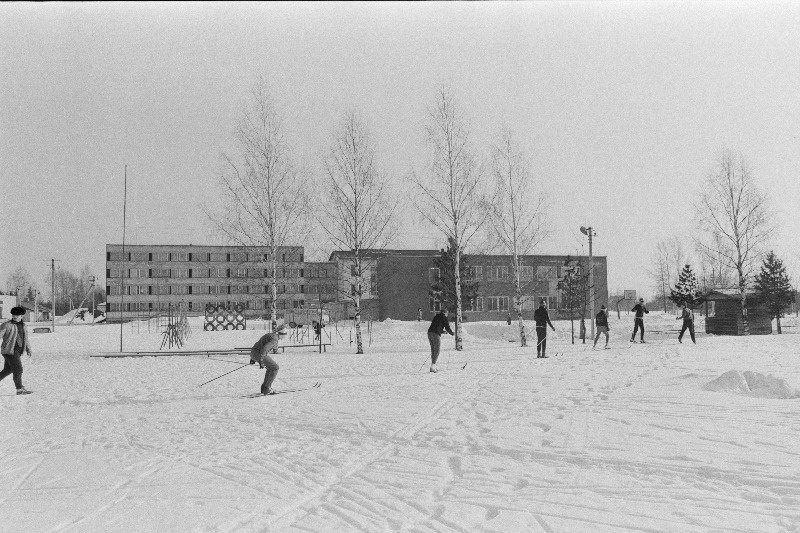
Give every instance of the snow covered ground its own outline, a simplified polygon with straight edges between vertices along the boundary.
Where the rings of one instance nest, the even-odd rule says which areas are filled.
[[[677,343],[675,332],[646,334],[650,344],[629,344],[632,317],[611,315],[612,350],[594,352],[582,344],[569,345],[569,322],[557,322],[546,360],[535,359],[535,348],[519,348],[514,327],[501,323],[466,323],[465,351],[456,353],[446,335],[438,374],[428,373],[427,323],[389,321],[373,324],[365,355],[354,355],[347,329],[332,332],[336,343],[325,355],[297,349],[275,356],[281,367],[276,388],[302,387],[321,380],[319,390],[248,399],[241,396],[258,391],[264,373],[251,365],[202,387],[197,385],[247,362],[247,356],[218,357],[186,356],[115,359],[89,358],[91,354],[119,350],[119,325],[57,327],[54,334],[33,335],[34,358],[25,358],[24,382],[35,394],[17,398],[10,377],[0,384],[0,530],[17,532],[210,531],[527,531],[557,532],[636,531],[800,531],[800,340],[797,318],[785,319],[786,334],[743,338],[699,336],[697,345]],[[196,321],[185,349],[233,348],[252,344],[264,330],[204,332]],[[157,350],[162,340],[157,332],[125,325],[124,350]],[[676,329],[675,317],[650,315],[646,319],[648,329]]]

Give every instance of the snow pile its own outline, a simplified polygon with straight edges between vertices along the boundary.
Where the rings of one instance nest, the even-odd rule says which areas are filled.
[[[732,369],[706,384],[703,388],[708,391],[741,394],[755,397],[781,399],[791,399],[800,398],[800,390],[791,386],[783,379],[761,373],[749,371],[740,372]]]

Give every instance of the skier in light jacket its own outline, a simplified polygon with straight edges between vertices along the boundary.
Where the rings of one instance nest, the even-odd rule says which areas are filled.
[[[262,395],[276,394],[271,386],[275,379],[279,370],[279,366],[268,354],[277,348],[280,337],[286,335],[285,325],[280,325],[274,333],[269,333],[263,336],[253,345],[250,355],[251,362],[258,362],[261,368],[266,368],[264,380],[260,390]]]
[[[0,339],[2,355],[4,360],[4,366],[0,374],[0,381],[9,375],[13,375],[17,395],[31,394],[31,391],[26,390],[22,384],[22,378],[23,368],[21,358],[23,351],[31,358],[32,352],[29,341],[29,333],[23,321],[25,309],[21,307],[13,307],[11,311],[12,319],[0,325]]]

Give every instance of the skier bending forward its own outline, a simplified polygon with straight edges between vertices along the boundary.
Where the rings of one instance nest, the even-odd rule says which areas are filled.
[[[286,335],[285,326],[281,324],[278,328],[275,333],[269,333],[260,338],[253,346],[250,354],[251,362],[258,362],[261,368],[266,368],[264,380],[261,386],[261,394],[266,395],[275,394],[275,392],[271,387],[279,371],[279,365],[270,357],[269,353],[276,349],[278,345],[280,337]]]

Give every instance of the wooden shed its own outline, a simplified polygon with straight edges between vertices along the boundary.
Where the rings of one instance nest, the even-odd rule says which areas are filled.
[[[721,335],[745,335],[744,318],[741,308],[741,300],[737,289],[714,289],[705,296],[705,306],[707,318],[705,322],[706,333]],[[748,302],[746,312],[749,335],[767,335],[772,333],[772,320],[763,306],[750,304],[753,294],[747,293]]]

